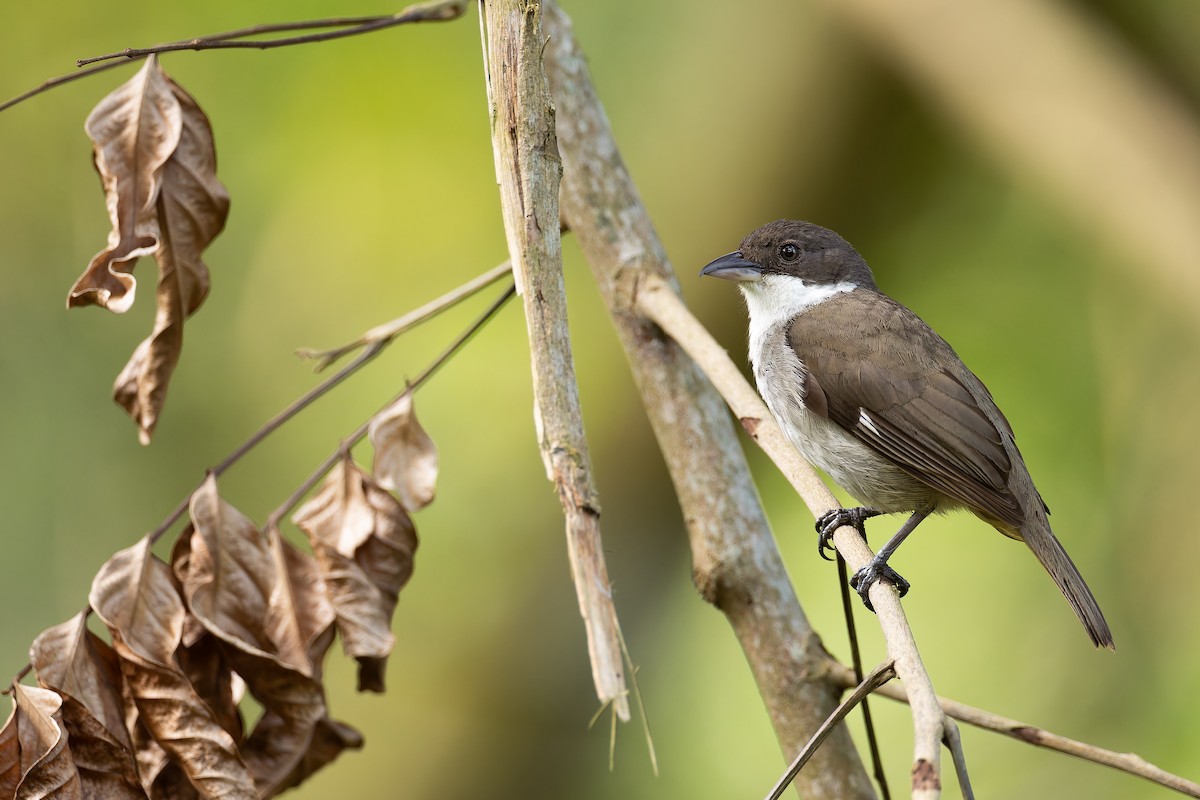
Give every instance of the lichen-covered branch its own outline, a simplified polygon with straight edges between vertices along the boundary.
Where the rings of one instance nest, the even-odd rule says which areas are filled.
[[[556,138],[554,110],[542,61],[545,37],[542,31],[542,12],[537,2],[514,0],[487,0],[481,6],[485,38],[485,66],[497,179],[500,189],[505,228],[514,275],[523,298],[531,355],[538,440],[548,477],[554,483],[564,510],[572,573],[586,630],[594,681],[600,700],[612,704],[620,719],[630,719],[618,624],[601,544],[598,494],[593,482],[570,343],[562,265],[559,217],[559,189],[562,170]]]
[[[679,500],[691,545],[694,581],[701,594],[725,614],[743,648],[784,752],[791,758],[836,707],[840,693],[821,670],[831,661],[802,611],[781,562],[734,429],[722,400],[684,352],[632,305],[638,281],[651,275],[672,282],[672,270],[623,162],[567,16],[552,2],[545,2],[546,64],[558,117],[557,131],[563,163],[562,215],[584,251],[624,347]],[[796,782],[805,798],[874,798],[874,789],[844,726],[839,725]]]

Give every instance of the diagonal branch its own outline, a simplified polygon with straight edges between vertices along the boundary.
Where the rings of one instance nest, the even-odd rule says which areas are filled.
[[[786,439],[756,391],[749,384],[726,353],[688,309],[670,286],[659,278],[647,277],[637,286],[636,307],[675,340],[699,364],[751,436],[774,461],[817,518],[839,505],[826,486]],[[939,798],[941,742],[944,736],[944,715],[920,656],[895,588],[880,581],[870,589],[870,597],[886,641],[888,653],[912,701],[914,732],[913,797]],[[874,554],[853,528],[843,525],[833,537],[838,550],[852,568],[859,569],[870,561]]]
[[[555,118],[541,56],[545,47],[540,6],[527,0],[485,0],[480,8],[485,31],[485,66],[495,160],[509,251],[518,288],[523,296],[531,354],[537,435],[548,478],[553,481],[566,517],[568,548],[574,582],[586,629],[594,682],[601,702],[611,702],[619,719],[629,720],[630,712],[621,654],[620,634],[600,539],[598,492],[593,483],[570,343],[563,275],[558,203],[561,168],[555,133]]]
[[[868,695],[896,676],[892,662],[886,662],[878,666],[857,685],[852,692],[830,715],[796,757],[770,793],[767,800],[778,800],[792,781],[836,726],[860,703],[866,703]]]

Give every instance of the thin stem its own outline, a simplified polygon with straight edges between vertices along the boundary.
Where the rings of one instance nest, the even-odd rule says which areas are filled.
[[[264,25],[207,37],[200,37],[142,48],[127,48],[121,51],[78,60],[76,66],[83,66],[101,61],[142,58],[152,54],[184,50],[233,49],[266,49],[327,41],[371,32],[406,23],[429,21],[446,21],[455,19],[465,13],[466,0],[441,0],[443,1],[411,6],[394,15],[354,19],[316,20],[307,22]],[[265,40],[243,40],[258,33],[311,29],[320,27],[337,27],[341,29],[319,33]]]
[[[336,373],[329,377],[274,416],[225,458],[205,473],[218,477],[226,471],[273,432],[373,359],[401,333],[430,318],[491,283],[505,273],[498,267],[392,322],[367,332],[358,341],[367,347],[365,351]],[[203,485],[203,479],[149,535],[152,542],[156,542],[187,512],[192,494]],[[388,335],[370,339],[372,332],[389,329]],[[355,345],[340,348],[341,353],[348,352]],[[402,321],[406,323],[402,326],[397,326]]]
[[[1002,734],[1026,743],[1056,751],[1140,777],[1159,785],[1193,798],[1200,798],[1200,784],[1168,772],[1146,761],[1134,753],[1120,753],[1053,733],[1046,730],[949,699],[938,697],[938,702],[947,716],[982,729]],[[901,683],[880,687],[877,693],[899,702],[908,703],[906,689]],[[852,670],[836,663],[833,668],[837,681],[844,687],[855,686]]]
[[[510,285],[475,322],[462,333],[414,379],[408,383],[404,391],[392,398],[380,410],[386,409],[406,393],[414,392],[434,374],[494,316],[515,293],[515,285]],[[368,419],[342,440],[338,447],[284,502],[268,516],[264,527],[276,526],[324,476],[368,431],[372,419]]]
[[[785,773],[774,786],[766,800],[778,800],[796,776],[822,743],[839,723],[848,715],[859,702],[864,701],[869,694],[895,676],[894,662],[888,661],[876,667],[855,689],[848,698],[839,705],[822,724],[795,758]]]
[[[298,350],[296,354],[302,358],[319,360],[315,368],[319,372],[357,348],[381,342],[387,342],[419,323],[455,305],[462,300],[473,295],[511,272],[511,262],[507,261],[440,297],[389,322],[370,329],[354,340],[336,348],[320,351],[306,349]]]
[[[36,87],[27,91],[0,104],[0,113],[26,100],[58,86],[102,72],[122,65],[123,62],[113,62],[92,67],[88,69],[48,79]]]
[[[409,7],[394,15],[353,18],[335,18],[287,23],[266,24],[144,48],[131,48],[100,56],[76,60],[77,67],[95,64],[87,69],[49,79],[38,86],[0,104],[0,112],[58,86],[108,70],[150,54],[170,51],[243,48],[266,49],[323,41],[367,33],[410,22],[449,21],[461,16],[466,11],[466,0],[441,0],[443,1]],[[342,29],[323,33],[261,41],[239,41],[246,37],[265,34],[327,27],[336,27]]]
[[[841,597],[851,651],[852,665],[856,679],[860,684],[864,679],[861,655],[854,616],[846,563],[844,558],[839,552],[837,556],[838,576]],[[864,697],[862,703],[862,712],[872,763],[873,772],[880,789],[882,800],[890,800],[890,791],[888,786],[868,700]]]
[[[226,471],[272,433],[373,359],[384,349],[386,343],[381,342],[372,345],[353,361],[303,395],[269,420],[225,458],[206,472],[206,479],[209,474],[217,478]],[[151,542],[157,542],[188,510],[191,497],[203,484],[203,479],[192,492],[188,494],[150,535]]]
[[[943,740],[946,746],[950,749],[963,800],[975,800],[969,777],[960,731],[953,719],[947,718],[944,722],[944,733]]]

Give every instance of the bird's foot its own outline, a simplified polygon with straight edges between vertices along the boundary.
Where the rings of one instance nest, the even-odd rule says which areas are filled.
[[[864,567],[856,572],[850,579],[850,584],[859,594],[868,610],[875,611],[868,595],[870,587],[877,581],[882,579],[893,585],[897,590],[900,597],[904,597],[910,589],[910,583],[889,566],[884,560],[876,557]]]
[[[832,555],[827,555],[826,551],[836,554],[836,550],[832,544],[833,533],[840,527],[847,525],[854,527],[866,542],[865,520],[881,514],[878,510],[862,507],[855,508],[837,508],[826,513],[816,520],[815,528],[818,534],[818,553],[824,560],[833,560]]]

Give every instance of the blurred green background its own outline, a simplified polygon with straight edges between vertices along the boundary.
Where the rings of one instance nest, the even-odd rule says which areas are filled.
[[[1196,513],[1200,324],[1192,205],[1200,87],[1200,7],[1184,0],[1061,2],[1042,7],[1057,22],[1027,40],[995,25],[993,70],[974,84],[970,64],[971,3],[922,21],[927,42],[899,46],[869,2],[691,3],[565,0],[630,168],[696,311],[740,361],[744,356],[744,312],[732,286],[694,275],[762,222],[805,217],[838,230],[864,253],[884,290],[911,306],[954,344],[1004,407],[1064,542],[1101,601],[1120,645],[1117,654],[1093,652],[1069,609],[1029,553],[966,514],[929,521],[895,562],[915,587],[905,603],[935,685],[942,694],[1200,777],[1200,636]],[[186,329],[186,345],[154,443],[148,450],[108,394],[114,376],[151,325],[153,263],[143,262],[138,306],[126,316],[63,308],[68,287],[104,242],[108,224],[82,121],[93,104],[137,69],[132,65],[58,89],[0,114],[0,432],[5,580],[0,583],[0,654],[16,672],[34,635],[78,611],[103,560],[154,526],[211,466],[315,379],[294,348],[334,346],[443,292],[505,259],[474,13],[459,21],[274,52],[175,53],[162,64],[209,112],[232,208],[227,229],[207,253],[214,292]],[[595,703],[558,507],[535,450],[524,327],[515,304],[417,396],[418,413],[442,452],[439,499],[416,517],[422,541],[414,579],[401,596],[386,696],[356,696],[353,665],[334,653],[328,681],[332,714],[362,729],[368,745],[320,774],[292,797],[762,797],[784,766],[748,670],[723,618],[694,594],[684,533],[672,490],[587,267],[569,238],[565,246],[577,369],[604,511],[603,529],[616,601],[650,716],[662,774],[654,778],[636,726],[619,730],[615,771],[608,771],[608,722],[588,730]],[[397,9],[306,0],[185,4],[67,1],[53,7],[8,3],[0,14],[0,96],[12,96],[96,53],[267,22]],[[426,363],[485,303],[484,297],[404,338],[375,365],[270,440],[221,480],[226,498],[260,520],[360,421]],[[980,796],[1158,798],[1166,791],[1126,776],[964,727],[966,754]],[[815,557],[811,516],[753,445],[748,453],[800,599],[832,652],[848,658],[833,566]],[[911,724],[906,709],[879,699],[875,706],[892,784],[902,795],[911,759]],[[1150,122],[1140,102],[1168,110],[1162,139],[1144,140],[1109,121]],[[1134,82],[1125,96],[1076,53],[1099,41],[1103,67]],[[1129,177],[1147,164],[1170,165],[1171,188]],[[860,613],[868,663],[883,653],[870,619]],[[1016,82],[1032,68],[1046,78],[1042,97]],[[1109,144],[1130,163],[1086,158]],[[1020,16],[1035,3],[991,4]],[[900,520],[875,521],[877,536]]]

